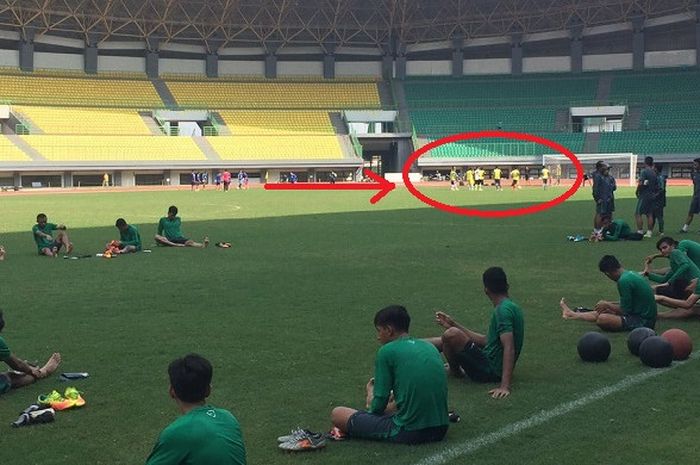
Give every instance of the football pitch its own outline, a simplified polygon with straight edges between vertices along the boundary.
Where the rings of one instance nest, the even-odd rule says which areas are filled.
[[[8,425],[39,395],[67,387],[55,376],[0,397],[0,464],[143,464],[161,430],[179,415],[168,393],[167,364],[190,351],[202,354],[214,364],[211,404],[231,410],[242,424],[249,464],[337,464],[436,465],[444,463],[509,464],[643,464],[696,463],[700,408],[696,397],[700,379],[700,362],[694,358],[663,371],[646,368],[626,350],[626,334],[611,334],[612,354],[605,364],[585,364],[576,355],[576,341],[594,326],[561,319],[558,302],[563,295],[573,305],[592,305],[599,299],[617,300],[616,285],[596,269],[601,255],[615,254],[626,268],[640,270],[643,258],[653,252],[656,239],[615,243],[568,242],[565,236],[590,233],[593,211],[590,188],[582,188],[570,201],[539,214],[505,219],[482,219],[450,215],[428,207],[398,188],[376,205],[369,205],[370,192],[166,191],[0,196],[0,241],[8,250],[8,258],[0,264],[0,305],[7,323],[2,335],[18,356],[42,362],[55,350],[64,356],[60,371],[87,371],[91,378],[74,383],[88,403],[81,410],[58,412],[55,423],[14,429]],[[449,406],[462,416],[440,444],[405,446],[353,440],[328,444],[323,451],[295,455],[278,451],[275,438],[298,426],[318,431],[329,430],[332,406],[364,407],[364,385],[372,374],[377,344],[373,321],[376,310],[393,303],[405,305],[412,317],[411,334],[417,337],[437,336],[442,331],[433,321],[434,310],[444,310],[469,328],[485,333],[492,309],[482,289],[481,274],[489,266],[502,266],[508,275],[511,296],[525,310],[525,344],[515,370],[511,397],[494,401],[486,393],[493,386],[449,379]],[[39,211],[47,214],[51,222],[67,224],[76,255],[100,253],[108,241],[119,237],[114,222],[119,216],[138,226],[145,246],[154,252],[107,259],[62,260],[37,257],[30,230]],[[438,200],[463,206],[504,209],[549,200],[565,190],[527,188],[517,192],[450,192],[448,188],[423,188]],[[185,235],[198,241],[208,234],[213,244],[205,250],[154,247],[155,226],[170,205],[178,205]],[[665,229],[673,238],[686,216],[691,187],[670,187]],[[616,215],[633,226],[634,190],[619,188]],[[656,330],[681,327],[700,343],[700,321],[659,322]],[[684,238],[700,240],[698,219]],[[233,243],[231,250],[212,246],[219,240]]]

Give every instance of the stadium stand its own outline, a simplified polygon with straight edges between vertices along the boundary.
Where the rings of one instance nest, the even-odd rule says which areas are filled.
[[[29,135],[20,137],[49,161],[66,162],[135,161],[139,162],[158,161],[174,161],[205,160],[205,157],[191,137],[113,136]]]
[[[10,140],[6,136],[0,135],[0,162],[29,162],[32,160]]]
[[[151,82],[147,80],[112,78],[108,79],[75,77],[57,77],[26,75],[0,74],[0,87],[2,91],[0,99],[3,103],[27,105],[86,106],[124,107],[137,108],[162,108],[163,103]]]
[[[326,135],[290,136],[280,135],[273,137],[247,136],[235,136],[212,137],[206,138],[223,160],[298,160],[321,159],[342,159],[344,155],[337,136],[333,135]]]
[[[272,81],[250,82],[230,82],[226,81],[206,82],[190,82],[169,80],[166,84],[180,106],[186,107],[209,108],[268,109],[321,109],[380,108],[380,100],[376,82],[278,82]]]
[[[598,150],[603,153],[630,152],[641,154],[687,153],[700,153],[700,129],[686,129],[688,130],[647,131],[612,132],[602,133]]]
[[[328,113],[323,111],[296,111],[274,110],[262,110],[258,111],[240,110],[235,111],[226,110],[218,112],[233,134],[240,135],[291,135],[299,133],[306,134],[334,134],[334,130],[329,119]]]
[[[135,109],[104,109],[87,108],[53,107],[14,106],[12,111],[28,118],[33,124],[47,134],[62,135],[150,135],[151,133]]]

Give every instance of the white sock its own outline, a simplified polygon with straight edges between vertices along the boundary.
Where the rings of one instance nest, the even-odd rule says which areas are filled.
[[[687,231],[689,227],[689,225],[688,224],[684,224],[682,228],[683,231]]]
[[[637,233],[640,234],[644,234],[644,231],[642,230],[637,230]]]

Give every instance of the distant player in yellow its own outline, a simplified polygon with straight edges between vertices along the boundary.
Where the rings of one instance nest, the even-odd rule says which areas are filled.
[[[514,191],[517,187],[517,189],[521,189],[521,186],[519,185],[520,177],[520,171],[516,168],[510,172],[511,183],[511,187]]]
[[[451,187],[451,191],[455,191],[459,190],[458,187],[457,173],[455,167],[452,167],[452,168],[449,174],[450,183]]]
[[[470,168],[469,168],[466,173],[468,185],[468,189],[470,190],[474,190],[475,184],[475,178],[474,171]]]
[[[546,190],[548,186],[550,172],[548,168],[544,166],[541,171],[541,176],[543,189]]]
[[[475,171],[474,170],[474,175],[476,187],[479,191],[483,191],[484,171],[481,167],[477,167]]]
[[[493,175],[494,183],[495,186],[497,191],[502,191],[501,180],[502,176],[502,172],[500,168],[496,167],[493,171]]]

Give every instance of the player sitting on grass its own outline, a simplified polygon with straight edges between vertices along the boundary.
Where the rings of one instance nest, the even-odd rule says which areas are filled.
[[[560,302],[562,317],[567,320],[581,320],[597,324],[603,331],[629,331],[642,326],[653,329],[657,318],[657,308],[653,290],[649,284],[638,273],[631,271],[626,271],[615,257],[611,255],[604,255],[599,262],[599,270],[616,283],[620,297],[619,303],[601,300],[595,306],[593,310],[583,311],[573,311],[567,304],[563,297]]]
[[[112,243],[117,242],[117,246],[120,254],[136,252],[141,251],[142,247],[141,239],[138,230],[135,226],[127,224],[124,218],[120,218],[116,220],[115,226],[120,231],[120,237],[119,241],[114,241],[106,246],[109,247]]]
[[[694,278],[684,291],[688,297],[684,299],[675,298],[664,295],[655,295],[658,304],[671,308],[672,310],[658,313],[657,317],[660,319],[687,319],[696,316],[700,316],[700,280]]]
[[[199,243],[184,237],[181,231],[181,219],[177,216],[178,210],[176,206],[169,206],[167,217],[162,217],[159,221],[157,232],[155,239],[158,244],[175,247],[192,247],[203,248],[208,246],[209,242],[208,236],[204,238],[203,243]]]
[[[4,372],[0,372],[0,396],[10,390],[29,385],[40,379],[50,376],[57,368],[61,361],[61,355],[55,352],[48,360],[43,367],[39,368],[31,365],[11,352],[3,338],[0,336],[0,360],[6,363],[14,371]],[[5,323],[2,312],[0,309],[0,332],[4,329]]]
[[[609,241],[632,240],[642,240],[644,236],[641,234],[632,232],[630,227],[623,219],[618,219],[611,221],[611,216],[605,216],[601,218],[603,227],[602,227],[600,235],[595,234],[591,236],[591,241],[598,241],[602,236],[602,240]]]
[[[661,284],[655,287],[656,294],[663,295],[676,299],[684,299],[688,297],[688,292],[685,290],[693,279],[700,279],[700,268],[682,251],[677,248],[677,243],[672,237],[663,237],[657,242],[656,246],[662,256],[669,259],[670,265],[670,269],[658,270],[654,271],[650,269],[651,263],[650,259],[645,260],[645,267],[643,273],[646,276],[652,281]]]
[[[51,257],[56,257],[60,249],[65,245],[68,255],[73,251],[73,244],[71,243],[67,234],[65,225],[58,225],[47,222],[47,217],[44,213],[40,213],[37,217],[37,224],[33,226],[32,231],[34,239],[37,245],[39,254]],[[50,233],[57,230],[59,231],[55,239]]]
[[[232,413],[227,410],[211,406],[206,403],[206,398],[210,395],[213,370],[209,361],[196,354],[191,354],[172,362],[168,368],[170,382],[169,395],[176,403],[182,415],[162,431],[146,463],[148,465],[182,464],[197,465],[246,465],[246,453],[239,423]]]
[[[365,412],[346,407],[335,407],[330,418],[337,429],[351,437],[385,441],[397,443],[412,444],[441,441],[448,430],[447,383],[445,371],[438,351],[428,342],[409,336],[410,316],[403,306],[388,306],[375,314],[374,323],[377,333],[377,338],[382,345],[378,351],[375,362],[375,374],[366,387],[367,396]]]
[[[510,394],[515,364],[521,352],[524,336],[524,321],[522,309],[511,300],[508,293],[509,287],[504,269],[498,267],[491,267],[484,272],[482,277],[484,291],[494,306],[487,336],[477,333],[459,324],[448,315],[442,312],[436,312],[436,323],[446,329],[441,337],[431,338],[430,341],[444,354],[448,364],[450,374],[457,377],[469,376],[473,381],[488,383],[500,383],[499,387],[488,391],[493,398],[504,398]]]

